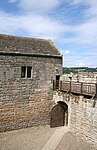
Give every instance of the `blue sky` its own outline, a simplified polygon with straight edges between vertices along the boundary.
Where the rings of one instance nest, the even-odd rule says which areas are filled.
[[[4,34],[8,34],[21,36],[25,36],[39,38],[44,38],[53,40],[55,44],[59,49],[63,55],[64,57],[63,61],[63,65],[66,67],[81,67],[85,66],[90,67],[97,67],[97,0],[0,0],[0,33]]]

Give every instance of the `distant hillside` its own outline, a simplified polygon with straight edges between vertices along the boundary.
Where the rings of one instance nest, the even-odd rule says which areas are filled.
[[[97,68],[93,68],[83,67],[73,67],[67,68],[69,67],[63,67],[63,71],[64,73],[68,73],[73,72],[73,73],[84,72],[97,72]]]

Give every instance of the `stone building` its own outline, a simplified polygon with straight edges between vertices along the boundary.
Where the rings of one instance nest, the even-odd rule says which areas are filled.
[[[16,129],[37,125],[41,125],[50,124],[50,112],[53,106],[53,88],[52,79],[59,78],[59,77],[62,73],[62,56],[51,40],[22,37],[18,37],[14,36],[0,34],[0,129],[1,133],[3,131]]]

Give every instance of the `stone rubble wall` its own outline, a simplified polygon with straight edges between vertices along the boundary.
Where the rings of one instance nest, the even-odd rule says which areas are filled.
[[[43,58],[39,57],[35,57],[17,56],[5,56],[1,55],[0,58],[0,132],[16,129],[33,126],[49,124],[50,122],[50,111],[52,107],[53,103],[52,99],[53,99],[52,78],[55,74],[55,70],[57,67],[59,71],[62,75],[62,58],[51,58],[47,57],[47,58],[43,57]],[[21,66],[32,66],[33,74],[32,72],[32,77],[31,79],[21,78]]]
[[[90,143],[97,148],[97,101],[95,107],[93,107],[94,99],[89,99],[85,98],[82,96],[80,96],[70,95],[63,92],[54,91],[53,96],[53,101],[57,103],[58,101],[62,101],[65,102],[68,106],[68,124],[70,131],[71,131],[78,137],[83,139],[84,140],[85,140]]]

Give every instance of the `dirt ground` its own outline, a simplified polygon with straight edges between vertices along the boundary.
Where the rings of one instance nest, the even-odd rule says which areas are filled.
[[[28,128],[17,130],[1,133],[0,134],[0,150],[41,150],[42,148],[48,140],[53,134],[56,129],[57,131],[57,128],[51,128],[48,126],[40,126],[36,127]],[[78,140],[72,133],[68,132],[66,133],[65,133],[59,144],[56,149],[57,150],[95,150],[90,147],[92,146],[88,144],[81,140]]]

